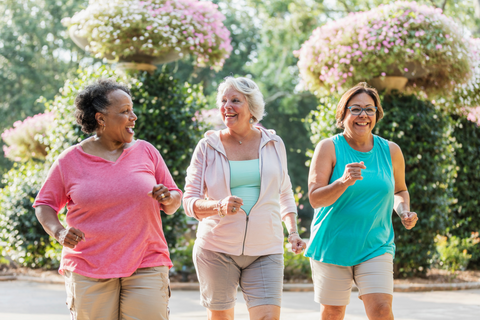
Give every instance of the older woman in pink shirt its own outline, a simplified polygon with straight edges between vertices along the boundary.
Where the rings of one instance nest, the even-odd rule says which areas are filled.
[[[129,88],[110,80],[99,80],[79,93],[75,101],[77,122],[87,134],[95,131],[95,135],[65,150],[52,165],[47,178],[35,201],[36,215],[46,231],[64,247],[59,272],[65,276],[67,303],[73,319],[168,319],[168,307],[169,289],[168,270],[172,265],[162,227],[160,210],[172,215],[181,205],[181,192],[177,187],[159,152],[148,142],[134,139],[135,116]],[[66,205],[68,210],[65,228],[59,221],[57,214]]]
[[[216,101],[227,129],[207,132],[196,148],[187,172],[184,202],[186,214],[200,220],[194,250],[194,260],[200,285],[202,305],[206,307],[209,319],[233,319],[237,285],[242,289],[251,319],[279,319],[283,281],[283,242],[284,238],[282,220],[286,226],[293,252],[300,253],[307,245],[298,235],[296,223],[296,207],[287,168],[286,150],[282,140],[273,131],[254,126],[264,116],[264,104],[262,95],[257,85],[250,79],[228,77],[219,87]]]

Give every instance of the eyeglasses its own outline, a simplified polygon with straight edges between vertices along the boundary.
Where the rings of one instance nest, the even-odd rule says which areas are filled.
[[[369,116],[373,116],[376,114],[377,108],[378,107],[368,107],[364,108],[357,106],[351,106],[347,107],[350,111],[352,115],[359,115],[364,111]]]

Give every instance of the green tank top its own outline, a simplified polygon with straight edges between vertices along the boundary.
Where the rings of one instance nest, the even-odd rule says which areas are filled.
[[[310,241],[305,256],[321,262],[343,266],[353,266],[370,259],[386,253],[394,255],[395,251],[392,215],[394,200],[394,180],[392,163],[388,141],[380,137],[374,135],[374,147],[368,152],[360,152],[350,147],[343,135],[339,134],[332,138],[335,146],[336,162],[329,184],[333,182],[343,175],[346,164],[363,161],[366,167],[362,172],[363,180],[359,180],[345,191],[333,205],[316,209],[312,223]]]
[[[230,175],[231,177],[230,182],[231,194],[243,199],[243,204],[242,208],[248,216],[252,208],[258,200],[260,192],[260,184],[261,182],[259,164],[259,159],[253,159],[255,160],[237,161],[229,161],[230,165]]]

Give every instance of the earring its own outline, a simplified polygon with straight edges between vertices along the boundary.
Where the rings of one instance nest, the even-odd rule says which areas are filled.
[[[254,123],[254,121],[253,117],[249,119],[249,123],[252,124]]]

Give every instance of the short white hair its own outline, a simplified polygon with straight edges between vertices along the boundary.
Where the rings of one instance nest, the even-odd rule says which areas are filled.
[[[244,95],[248,103],[249,110],[253,117],[254,123],[257,123],[261,121],[265,114],[265,103],[263,99],[263,96],[259,88],[255,82],[247,78],[243,77],[234,78],[234,77],[229,76],[218,86],[217,101],[217,107],[220,108],[222,104],[222,99],[224,94],[228,89],[233,88]]]

